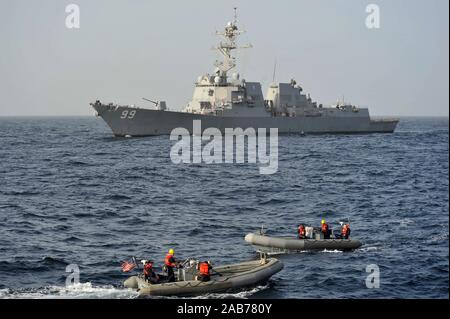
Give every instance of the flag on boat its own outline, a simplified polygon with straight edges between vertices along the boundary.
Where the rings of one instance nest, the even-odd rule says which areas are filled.
[[[121,266],[122,266],[122,271],[124,272],[128,272],[132,270],[136,267],[136,264],[131,262],[125,261],[124,261]]]

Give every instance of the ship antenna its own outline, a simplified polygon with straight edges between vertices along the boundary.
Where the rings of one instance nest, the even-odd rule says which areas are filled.
[[[276,71],[277,63],[277,59],[275,58],[274,66],[273,75],[273,83],[275,83]]]
[[[232,55],[232,51],[238,49],[251,48],[252,46],[250,44],[242,46],[237,46],[237,39],[244,31],[238,30],[237,23],[237,6],[234,9],[234,22],[229,22],[226,26],[224,32],[217,32],[216,30],[216,35],[222,36],[225,41],[223,42],[221,41],[218,46],[212,48],[217,50],[221,53],[223,57],[223,61],[216,61],[215,66],[222,72],[221,77],[226,80],[226,73],[232,69],[236,66],[236,58]]]

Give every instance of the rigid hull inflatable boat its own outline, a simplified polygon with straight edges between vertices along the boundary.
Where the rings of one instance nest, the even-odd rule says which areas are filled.
[[[222,266],[214,267],[209,281],[205,282],[194,279],[197,272],[196,267],[197,263],[193,260],[188,263],[186,267],[178,270],[175,282],[169,282],[153,284],[146,281],[142,275],[134,276],[127,279],[124,283],[124,287],[135,289],[143,296],[149,295],[156,296],[188,296],[229,291],[235,289],[254,285],[265,282],[273,275],[283,269],[283,264],[277,258],[261,258],[261,259]]]
[[[299,239],[291,237],[277,237],[256,233],[250,233],[245,236],[245,241],[249,243],[255,247],[257,251],[270,254],[281,253],[295,252],[309,250],[351,250],[359,248],[362,244],[359,240],[351,239],[339,239],[335,238],[331,239],[316,238],[312,239]]]

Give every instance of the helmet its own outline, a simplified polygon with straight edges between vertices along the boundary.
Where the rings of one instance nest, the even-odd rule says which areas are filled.
[[[321,224],[325,224],[325,219],[322,219]]]
[[[148,261],[144,259],[140,261],[142,262],[141,263],[145,265],[145,263]]]
[[[172,255],[174,255],[174,249],[169,249],[169,252],[168,253]]]

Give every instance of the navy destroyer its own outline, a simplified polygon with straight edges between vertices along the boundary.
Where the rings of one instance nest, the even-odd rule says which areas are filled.
[[[371,119],[367,108],[362,108],[346,103],[339,103],[328,107],[313,101],[293,79],[287,83],[273,83],[268,87],[265,99],[262,93],[261,83],[246,81],[236,72],[229,73],[236,67],[236,58],[233,54],[233,50],[252,47],[250,45],[238,47],[237,40],[242,31],[238,29],[236,14],[233,22],[227,22],[223,32],[215,32],[224,39],[214,48],[220,52],[222,59],[216,62],[214,72],[199,77],[196,81],[192,100],[180,111],[168,111],[165,101],[154,101],[155,109],[143,108],[132,105],[119,105],[111,103],[103,103],[98,100],[91,104],[95,111],[109,126],[115,136],[142,136],[170,134],[173,129],[179,127],[187,129],[192,134],[194,120],[200,120],[203,128],[215,127],[224,132],[226,128],[256,129],[263,128],[277,128],[279,133],[323,134],[328,133],[393,133],[399,119]]]

